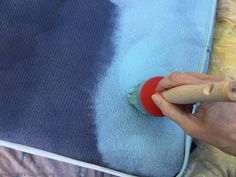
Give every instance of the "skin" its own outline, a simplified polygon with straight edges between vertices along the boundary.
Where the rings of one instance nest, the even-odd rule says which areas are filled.
[[[208,75],[193,73],[182,73],[176,72],[171,74],[167,77],[160,81],[157,87],[157,91],[158,93],[152,96],[154,102],[161,110],[163,114],[171,119],[181,126],[185,131],[189,135],[194,138],[212,145],[218,148],[226,153],[236,156],[236,102],[215,102],[209,103],[203,102],[197,110],[193,116],[192,111],[192,105],[175,105],[167,102],[159,93],[168,89],[178,86],[188,84],[195,84],[195,85],[228,80],[234,79],[230,77],[216,77]]]

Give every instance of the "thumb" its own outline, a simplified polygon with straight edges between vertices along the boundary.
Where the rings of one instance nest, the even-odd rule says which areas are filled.
[[[185,112],[180,109],[175,105],[168,102],[160,95],[158,94],[156,94],[152,96],[152,99],[154,103],[155,103],[165,116],[169,117],[172,120],[181,126],[186,132],[188,134],[195,137],[194,135],[196,134],[199,129],[198,127],[199,127],[195,118],[192,114]]]

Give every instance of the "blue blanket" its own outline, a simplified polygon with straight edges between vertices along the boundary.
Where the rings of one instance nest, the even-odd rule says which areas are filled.
[[[215,12],[216,0],[150,0],[146,1],[136,0],[49,0],[36,0],[32,1],[24,0],[1,0],[0,6],[0,139],[4,141],[31,147],[85,162],[140,176],[153,176],[170,177],[179,173],[188,154],[186,147],[186,135],[180,127],[166,118],[155,118],[143,115],[133,108],[127,101],[127,93],[132,87],[146,79],[158,75],[166,75],[174,71],[184,71],[203,72],[207,67]]]

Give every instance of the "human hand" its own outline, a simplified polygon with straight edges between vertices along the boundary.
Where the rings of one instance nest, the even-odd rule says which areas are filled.
[[[155,104],[159,107],[163,114],[171,119],[181,126],[186,132],[188,134],[194,138],[198,139],[214,146],[220,149],[225,152],[236,156],[236,102],[203,102],[197,110],[193,116],[192,111],[192,105],[176,105],[169,103],[159,94],[154,94],[152,98]],[[160,93],[165,90],[178,86],[183,85],[196,85],[228,80],[233,80],[229,77],[216,77],[208,75],[193,73],[178,73],[176,72],[165,78],[160,81],[157,87],[157,91]]]

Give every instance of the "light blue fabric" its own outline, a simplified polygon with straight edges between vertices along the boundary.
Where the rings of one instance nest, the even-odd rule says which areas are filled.
[[[212,33],[216,3],[216,0],[159,0],[133,1],[113,0],[114,3],[119,6],[120,10],[118,14],[117,29],[114,35],[114,43],[116,47],[114,59],[104,78],[100,82],[96,92],[96,126],[98,137],[98,147],[104,161],[110,164],[110,166],[116,169],[129,171],[131,173],[135,171],[142,175],[166,177],[174,176],[181,169],[185,153],[185,135],[182,129],[177,125],[166,118],[160,118],[146,117],[134,109],[127,101],[127,93],[131,88],[144,80],[154,76],[160,75],[165,76],[174,71],[183,71],[202,72],[207,63],[209,55],[209,49]]]

